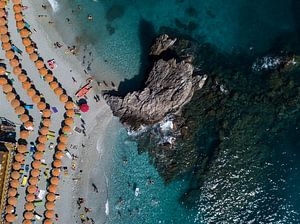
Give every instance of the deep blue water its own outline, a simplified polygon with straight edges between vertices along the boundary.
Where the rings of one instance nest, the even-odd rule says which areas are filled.
[[[164,32],[191,37],[197,40],[211,43],[219,52],[246,55],[262,55],[270,51],[280,51],[283,47],[299,54],[300,50],[300,2],[296,0],[266,0],[262,1],[254,0],[216,0],[159,0],[61,0],[61,9],[58,13],[59,17],[58,28],[69,44],[79,44],[83,53],[85,44],[92,52],[94,60],[91,66],[93,72],[99,80],[106,79],[116,81],[136,77],[133,87],[139,85],[142,79],[141,75],[147,63],[147,53],[153,40],[159,33]],[[199,223],[203,216],[203,223],[212,223],[213,217],[220,215],[217,223],[242,223],[243,217],[250,215],[255,220],[254,210],[259,217],[264,217],[262,213],[269,214],[262,223],[300,223],[300,152],[299,129],[295,125],[295,121],[284,125],[285,132],[272,144],[269,162],[261,165],[261,169],[270,172],[269,179],[260,186],[256,184],[256,188],[252,193],[246,190],[247,181],[251,181],[252,170],[248,167],[240,166],[236,173],[242,176],[245,171],[245,182],[242,189],[235,191],[235,184],[227,186],[228,197],[226,201],[204,204],[208,197],[216,196],[210,192],[215,186],[216,179],[208,180],[202,195],[198,205],[193,209],[186,209],[179,201],[180,196],[187,190],[189,177],[180,177],[166,187],[153,166],[149,163],[149,159],[146,153],[139,155],[135,143],[129,139],[125,130],[120,130],[114,151],[113,168],[109,193],[111,205],[109,223],[115,224],[168,223],[180,224]],[[254,211],[244,211],[236,210],[232,215],[230,222],[227,217],[232,214],[226,214],[222,221],[222,204],[225,208],[229,206],[237,206],[244,202],[246,207]],[[68,39],[69,29],[77,33],[76,42]],[[141,194],[135,198],[133,189],[135,185],[140,188]],[[65,20],[66,16],[72,20],[70,25]],[[87,20],[88,15],[94,16],[92,21]],[[153,179],[155,184],[148,184],[149,179]]]

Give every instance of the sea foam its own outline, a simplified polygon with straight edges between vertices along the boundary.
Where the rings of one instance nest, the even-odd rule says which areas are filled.
[[[48,0],[48,1],[52,8],[53,12],[57,12],[59,8],[59,5],[57,1],[55,0]]]

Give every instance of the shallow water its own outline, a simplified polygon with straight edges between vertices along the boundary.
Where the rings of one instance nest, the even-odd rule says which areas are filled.
[[[292,0],[263,1],[235,0],[228,1],[224,0],[215,1],[211,0],[162,0],[158,1],[118,0],[61,0],[57,20],[58,29],[68,44],[80,46],[81,53],[79,57],[86,67],[93,60],[90,71],[100,80],[108,80],[119,81],[125,79],[136,78],[131,87],[137,87],[141,82],[143,73],[145,69],[149,47],[157,34],[167,31],[172,34],[189,36],[197,40],[210,43],[220,52],[257,56],[262,55],[266,52],[277,52],[284,48],[299,53],[300,25],[300,1]],[[197,196],[198,205],[193,209],[186,209],[178,200],[189,186],[189,176],[180,177],[169,185],[165,186],[154,167],[149,162],[148,154],[138,155],[135,143],[129,140],[125,130],[121,129],[113,151],[114,155],[113,167],[109,192],[110,204],[109,222],[114,224],[169,223],[179,224],[184,223],[216,223],[246,223],[242,220],[254,220],[253,211],[262,223],[299,223],[300,211],[300,180],[299,129],[295,126],[295,122],[286,122],[283,126],[285,130],[270,146],[269,156],[259,168],[245,166],[242,161],[233,155],[228,156],[224,150],[224,155],[220,156],[220,167],[216,166],[211,169],[216,172],[208,178],[201,197]],[[233,175],[233,179],[240,175],[241,185],[237,186],[232,182],[222,179],[218,180],[218,174],[224,172],[221,166],[227,164],[226,158],[231,158],[236,170],[228,170],[228,174]],[[226,201],[216,201],[212,202],[207,199],[217,198],[218,193],[211,190],[220,188],[226,189]],[[258,183],[251,183],[251,175],[255,176],[255,172],[264,172],[266,179]],[[238,210],[232,213],[223,214],[229,206],[238,208],[245,202],[245,211]],[[140,196],[134,196],[134,185],[140,189]],[[76,38],[70,39],[69,31],[76,32]],[[93,20],[89,21],[87,16],[92,14]],[[153,179],[155,184],[149,184],[149,179]],[[216,181],[221,181],[222,185],[216,186]],[[65,19],[70,18],[70,23]]]

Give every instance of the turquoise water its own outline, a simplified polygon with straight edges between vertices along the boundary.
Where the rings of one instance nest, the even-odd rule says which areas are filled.
[[[78,58],[82,61],[85,54],[85,66],[93,59],[91,66],[92,72],[99,80],[107,80],[120,81],[126,79],[136,78],[131,87],[136,87],[141,83],[143,71],[147,62],[147,56],[149,48],[154,38],[160,33],[164,32],[191,37],[201,42],[211,43],[219,53],[258,56],[263,55],[267,52],[280,51],[282,47],[300,53],[300,2],[295,0],[267,0],[263,1],[235,0],[189,0],[143,0],[61,0],[57,20],[57,26],[68,44],[80,47],[81,53]],[[199,203],[192,208],[186,209],[179,200],[184,192],[188,189],[190,180],[188,175],[179,177],[169,185],[165,185],[154,167],[149,163],[149,159],[146,153],[139,155],[137,151],[136,143],[129,138],[125,130],[119,130],[118,136],[114,150],[114,160],[109,192],[110,206],[109,224],[170,223],[179,224],[200,223],[201,219],[205,223],[259,223],[254,221],[255,214],[262,223],[299,223],[300,211],[300,178],[299,130],[296,126],[299,122],[298,118],[292,122],[283,124],[284,131],[272,144],[269,156],[260,167],[243,167],[243,161],[236,162],[240,172],[233,170],[230,174],[240,173],[242,182],[238,189],[221,178],[222,184],[218,188],[226,189],[226,201],[210,200],[218,195],[210,190],[218,187],[214,184],[218,179],[218,174],[223,172],[222,166],[212,168],[213,173],[203,188],[203,194],[194,199]],[[259,183],[251,183],[251,176],[257,172],[268,172]],[[239,206],[245,202],[245,210],[237,210],[232,213],[222,214],[229,207]],[[140,195],[136,197],[133,188],[140,187]],[[76,33],[76,38],[70,39],[70,30]],[[235,64],[242,64],[239,57],[235,57]],[[94,16],[92,22],[87,19],[88,15]],[[234,160],[230,161],[233,165],[236,157],[231,155]],[[153,180],[154,184],[149,184],[149,179]],[[92,51],[92,58],[87,54]],[[229,157],[224,151],[224,158]],[[251,192],[251,185],[256,191]],[[70,23],[65,20],[70,17]]]

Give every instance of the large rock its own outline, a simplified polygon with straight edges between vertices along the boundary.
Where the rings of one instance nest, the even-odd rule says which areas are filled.
[[[173,46],[177,39],[175,37],[174,39],[170,38],[167,34],[162,34],[164,35],[159,36],[156,40],[154,44],[151,48],[150,56],[151,55],[160,55],[160,54],[168,49]]]
[[[178,114],[184,105],[190,101],[195,90],[201,88],[204,84],[206,79],[206,75],[200,76],[194,76],[193,73],[194,68],[193,65],[184,61],[177,63],[175,59],[165,61],[161,59],[155,63],[151,71],[145,84],[146,87],[142,90],[129,93],[123,98],[118,96],[112,96],[108,94],[105,95],[105,99],[112,110],[114,115],[119,117],[122,123],[134,129],[138,128],[142,125],[150,125],[160,121],[168,114]]]

